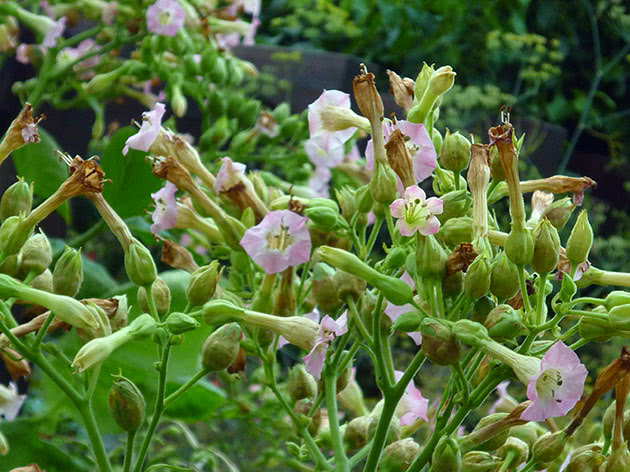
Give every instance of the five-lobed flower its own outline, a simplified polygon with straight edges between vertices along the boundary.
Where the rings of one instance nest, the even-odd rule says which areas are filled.
[[[390,210],[393,217],[397,218],[396,226],[403,236],[410,236],[417,232],[425,236],[435,234],[439,229],[440,223],[435,215],[441,214],[443,210],[443,205],[442,200],[436,197],[431,197],[427,199],[424,191],[416,185],[408,187],[405,191],[403,198],[395,200],[390,206]]]
[[[347,312],[345,312],[336,320],[326,315],[321,321],[318,336],[314,346],[308,354],[303,358],[305,363],[306,370],[317,379],[320,378],[329,345],[335,338],[346,333],[348,329],[347,324]]]
[[[146,17],[147,28],[149,32],[174,37],[184,24],[185,18],[185,12],[178,0],[158,0],[147,8]]]

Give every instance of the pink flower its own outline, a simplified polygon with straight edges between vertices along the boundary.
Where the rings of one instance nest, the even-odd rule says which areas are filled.
[[[185,19],[185,12],[177,0],[158,0],[147,8],[146,16],[147,28],[150,32],[171,37],[175,36],[184,23]]]
[[[422,396],[421,392],[414,384],[413,379],[407,386],[398,407],[397,412],[402,412],[402,416],[400,418],[400,425],[410,425],[415,423],[417,419],[421,418],[427,422],[429,422],[427,414],[428,404],[428,400]],[[395,379],[397,383],[400,380],[404,373],[400,371],[394,371]]]
[[[391,215],[398,219],[396,225],[402,236],[412,236],[417,230],[424,236],[435,234],[439,229],[441,222],[434,216],[443,212],[443,204],[442,200],[436,197],[430,197],[428,200],[424,191],[416,185],[407,188],[404,193],[404,198],[395,200],[390,206]]]
[[[306,224],[308,219],[288,210],[278,210],[267,213],[259,224],[247,230],[240,242],[241,245],[250,257],[268,274],[281,272],[289,267],[301,264],[309,260],[311,247],[310,235]]]
[[[426,130],[422,124],[416,124],[403,120],[393,124],[390,122],[383,122],[383,132],[386,143],[395,129],[399,129],[408,139],[407,144],[412,160],[412,167],[417,184],[430,176],[436,167],[437,163],[437,155],[432,142]],[[374,164],[373,143],[370,139],[367,144],[365,152],[366,158],[366,168],[372,171]],[[398,190],[402,195],[403,192],[402,184],[397,176]]]
[[[213,186],[214,190],[218,193],[228,191],[238,184],[244,179],[244,175],[246,168],[245,164],[234,162],[228,157],[224,157],[219,171]]]
[[[303,358],[305,363],[306,370],[317,379],[321,378],[321,373],[329,345],[333,341],[335,337],[343,335],[347,332],[347,312],[344,312],[336,321],[327,315],[321,320],[318,336],[314,346],[310,352]]]
[[[311,138],[325,134],[334,135],[343,144],[354,135],[356,128],[350,128],[339,131],[331,132],[324,129],[321,114],[323,109],[330,106],[345,108],[350,109],[350,98],[349,94],[336,90],[324,90],[318,99],[308,106],[308,112],[309,132]]]
[[[306,318],[316,323],[319,323],[320,314],[317,308],[315,308],[312,312],[302,315]],[[277,343],[277,349],[281,349],[283,347],[288,344],[290,344],[288,340],[282,336],[280,336]]]
[[[165,105],[162,103],[156,103],[154,108],[149,112],[144,112],[142,125],[138,133],[128,138],[123,149],[123,156],[128,153],[129,148],[144,151],[148,151],[151,146],[159,134],[162,118],[165,112]]]
[[[96,44],[94,40],[90,38],[84,40],[75,48],[68,47],[63,49],[60,53],[66,56],[68,60],[73,61],[88,53],[91,48]],[[88,79],[95,75],[91,69],[98,65],[101,56],[93,56],[82,61],[73,67],[79,72],[79,77],[83,79]]]
[[[54,27],[52,28],[46,33],[42,42],[42,46],[45,48],[51,48],[55,47],[57,40],[63,33],[65,29],[67,20],[66,17],[63,17],[54,23]]]
[[[17,416],[26,398],[26,395],[19,395],[15,383],[10,383],[8,388],[1,384],[0,385],[0,418],[3,417],[8,421],[13,421]]]
[[[581,397],[588,372],[575,353],[561,341],[558,341],[546,352],[541,362],[540,373],[530,378],[527,388],[527,396],[532,403],[521,415],[521,419],[529,421],[542,421],[548,418],[566,415],[575,405]]]
[[[397,318],[401,315],[409,312],[414,311],[414,307],[410,304],[400,305],[395,305],[388,301],[385,310],[385,314],[390,318],[392,322],[395,322]],[[413,289],[415,288],[415,284],[413,280],[406,270],[401,277],[401,278],[409,287]],[[414,341],[416,345],[420,345],[422,340],[421,332],[408,332],[407,335]]]
[[[21,63],[24,64],[28,64],[30,63],[30,59],[29,54],[33,46],[26,44],[23,43],[18,45],[16,49],[16,60]]]
[[[308,182],[308,186],[314,191],[317,196],[328,198],[329,194],[329,183],[331,179],[331,172],[329,168],[321,166],[316,166],[314,173],[310,177]]]
[[[151,231],[153,235],[157,235],[160,231],[175,227],[177,220],[177,206],[175,196],[177,188],[172,182],[166,182],[165,186],[157,192],[151,194],[153,200],[155,204],[155,209],[152,215],[153,224],[151,226]]]
[[[331,168],[336,166],[342,163],[345,155],[344,144],[336,134],[332,133],[320,134],[307,140],[304,145],[306,153],[311,161],[315,166]]]

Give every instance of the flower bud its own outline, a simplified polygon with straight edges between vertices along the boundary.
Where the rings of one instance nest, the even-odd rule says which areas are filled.
[[[630,330],[630,304],[625,305],[620,305],[612,308],[609,312],[609,323],[610,327],[616,330]]]
[[[395,174],[390,167],[377,161],[376,163],[369,184],[370,193],[374,201],[386,205],[388,205],[393,202],[396,197],[396,178]]]
[[[462,469],[462,464],[461,453],[457,441],[453,438],[449,436],[443,436],[439,441],[436,446],[433,453],[430,472],[460,472]]]
[[[337,268],[349,273],[356,275],[381,291],[386,299],[396,305],[403,305],[409,302],[413,297],[413,291],[405,282],[397,278],[385,275],[380,273],[361,260],[355,255],[343,250],[327,246],[322,246],[317,249],[316,253],[325,262]]]
[[[350,379],[346,387],[339,391],[338,389],[337,399],[341,407],[347,410],[356,416],[365,416],[368,412],[364,400],[363,391],[352,375],[352,368],[350,368]]]
[[[469,140],[458,132],[451,134],[449,130],[447,129],[441,149],[440,158],[440,165],[444,168],[448,170],[454,171],[459,173],[467,167],[471,157],[471,144]]]
[[[446,251],[432,234],[423,238],[418,246],[416,256],[416,261],[418,274],[425,278],[429,278],[440,281],[443,279],[446,273],[446,265],[449,255]]]
[[[507,460],[510,455],[513,457],[510,464],[514,467],[526,461],[529,455],[529,448],[525,442],[515,437],[509,436],[505,442],[497,451],[497,455],[502,458]]]
[[[341,270],[337,270],[334,275],[332,282],[336,288],[339,299],[343,301],[347,299],[347,297],[351,297],[355,302],[362,296],[366,289],[366,282],[360,278],[350,273]]]
[[[195,306],[202,305],[210,300],[215,294],[217,285],[223,269],[219,267],[218,261],[214,260],[207,265],[200,267],[192,273],[189,282],[186,293],[188,301],[191,306]]]
[[[19,259],[18,254],[14,254],[6,257],[4,259],[0,264],[0,273],[8,275],[12,277],[16,277],[19,269]]]
[[[73,297],[78,293],[82,284],[84,275],[83,270],[83,261],[81,255],[81,251],[65,246],[64,251],[58,259],[55,265],[53,273],[53,289],[55,293],[68,296]]]
[[[17,216],[23,213],[27,214],[31,211],[33,195],[33,187],[26,182],[21,177],[19,180],[10,186],[3,194],[0,200],[0,221],[3,221],[12,216]]]
[[[187,100],[183,94],[180,86],[175,85],[172,87],[171,100],[171,107],[175,116],[181,118],[186,114],[187,108]]]
[[[328,207],[319,206],[317,207],[309,208],[305,209],[304,214],[307,217],[320,229],[325,230],[330,230],[337,224],[338,212]]]
[[[568,239],[566,247],[567,258],[574,267],[586,261],[593,243],[593,231],[588,220],[588,215],[586,210],[583,210],[579,215]]]
[[[570,197],[565,197],[565,198],[555,201],[547,208],[543,214],[543,217],[548,219],[557,230],[561,230],[565,226],[572,214],[576,206]]]
[[[453,326],[453,331],[457,338],[466,344],[473,346],[478,346],[485,341],[490,339],[487,329],[482,324],[468,320],[459,320]]]
[[[192,317],[186,314],[178,312],[175,312],[170,314],[166,320],[166,328],[173,334],[182,334],[189,331],[193,330],[199,327],[200,323]]]
[[[472,239],[472,218],[468,217],[451,218],[441,225],[440,229],[436,235],[437,238],[447,244],[455,246],[463,242],[470,242]]]
[[[289,395],[294,402],[308,398],[315,398],[318,390],[316,381],[312,375],[308,373],[303,364],[298,364],[291,369],[289,373],[288,388]]]
[[[134,432],[138,430],[143,422],[145,414],[146,404],[143,395],[134,383],[120,375],[116,375],[109,394],[109,408],[112,416],[119,427],[128,432]]]
[[[317,263],[314,267],[312,274],[312,284],[311,293],[313,294],[319,310],[325,313],[331,313],[340,308],[343,303],[343,299],[339,297],[337,287],[334,281],[335,269],[324,263]]]
[[[359,212],[363,213],[368,213],[372,208],[374,202],[372,197],[370,191],[369,185],[365,185],[358,188],[355,195],[355,203]]]
[[[404,265],[407,257],[407,252],[404,248],[400,247],[394,247],[389,250],[389,252],[385,258],[384,263],[385,268],[390,270],[394,270],[398,269]]]
[[[604,300],[604,305],[607,311],[608,311],[617,306],[623,305],[630,304],[630,292],[620,290],[616,290],[609,293]]]
[[[151,286],[151,292],[159,317],[162,317],[169,312],[171,299],[170,289],[163,279],[157,277]],[[142,285],[138,290],[138,302],[143,312],[150,313],[146,289]]]
[[[564,449],[567,439],[566,435],[564,431],[558,431],[554,433],[549,433],[542,436],[535,443],[532,451],[534,460],[540,464],[546,464],[552,462],[561,455]]]
[[[429,93],[438,96],[444,94],[453,86],[456,74],[453,70],[451,66],[442,66],[432,73],[429,79],[425,93]]]
[[[600,467],[606,459],[604,455],[601,454],[601,448],[597,447],[596,450],[589,449],[581,450],[577,450],[572,453],[571,458],[565,470],[567,472],[600,472]]]
[[[513,339],[521,334],[525,329],[525,327],[521,320],[520,314],[509,305],[503,304],[494,308],[488,315],[483,325],[488,329],[488,333],[491,338],[506,339]]]
[[[395,442],[386,447],[383,452],[383,456],[379,470],[383,472],[401,472],[406,471],[420,453],[420,445],[411,438],[405,438]]]
[[[230,323],[220,327],[207,338],[202,348],[202,366],[210,372],[214,372],[223,370],[230,366],[236,358],[239,351],[240,341],[242,332],[238,323]]]
[[[442,365],[449,365],[458,361],[461,356],[461,345],[448,325],[439,320],[432,319],[427,317],[423,319],[420,328],[422,335],[422,348],[428,358],[435,363]]]
[[[23,223],[24,219],[24,215],[19,216],[12,216],[4,220],[0,226],[0,253],[4,254],[5,257],[10,255],[17,254],[32,233],[33,227],[26,227]]]
[[[157,270],[152,256],[149,250],[138,241],[132,241],[124,255],[124,265],[130,281],[136,285],[144,287],[150,286],[157,279]]]
[[[53,279],[51,271],[47,269],[34,278],[31,282],[31,287],[49,293],[53,293]]]
[[[335,193],[343,217],[347,223],[351,223],[352,218],[357,211],[358,211],[356,201],[356,194],[355,190],[347,186],[345,186],[340,189],[335,189]]]
[[[505,253],[510,261],[517,265],[525,265],[531,263],[534,253],[534,240],[530,231],[524,227],[516,227],[513,225],[512,229],[508,235],[505,245]]]
[[[513,297],[519,289],[518,274],[518,269],[508,258],[504,251],[498,255],[492,268],[492,273],[490,279],[490,291],[495,296],[502,300],[507,300]]]
[[[395,416],[393,416],[390,424],[386,440],[387,445],[399,440],[401,432],[400,429],[400,423],[399,419]],[[369,440],[373,439],[377,429],[380,417],[380,413],[375,415],[373,411],[370,415],[370,421],[368,427],[368,438]]]
[[[490,288],[491,282],[491,266],[484,255],[479,255],[475,260],[467,269],[464,279],[464,290],[472,299],[478,299],[487,294]]]
[[[509,435],[519,439],[526,443],[531,450],[534,446],[540,435],[540,428],[534,423],[530,422],[522,425],[511,426]],[[497,405],[497,411],[502,412],[510,412],[519,405],[515,401],[508,393],[501,401],[504,405]],[[506,409],[500,410],[499,407],[502,407]],[[504,407],[508,406],[508,408]]]
[[[351,450],[358,449],[366,445],[368,440],[368,429],[371,418],[368,416],[360,416],[362,417],[355,418],[348,423],[344,435],[344,440],[345,442]]]
[[[465,454],[462,459],[462,470],[466,472],[494,472],[498,467],[500,462],[499,458],[487,452],[481,451],[472,451]]]
[[[598,342],[602,343],[610,340],[614,334],[607,322],[600,322],[592,319],[584,318],[579,325],[579,335],[586,340]]]
[[[43,233],[40,232],[33,235],[26,241],[21,250],[20,267],[20,271],[25,275],[31,272],[38,275],[45,271],[52,262],[52,249],[47,238]]]
[[[537,225],[533,232],[534,244],[534,255],[531,264],[535,271],[541,274],[552,272],[556,267],[559,260],[560,244],[560,240],[557,229],[546,219],[542,219]]]

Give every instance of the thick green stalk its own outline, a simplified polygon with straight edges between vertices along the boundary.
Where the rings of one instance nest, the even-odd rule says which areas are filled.
[[[337,376],[334,368],[330,368],[324,370],[324,379],[326,404],[328,413],[328,417],[330,428],[330,434],[333,447],[335,462],[335,472],[349,472],[348,459],[346,455],[342,437],[340,432],[339,421],[337,416],[338,410],[336,395],[336,386]]]
[[[169,405],[179,398],[185,392],[208,374],[208,369],[202,368],[192,377],[183,385],[177,390],[168,396],[164,401],[164,409],[167,409]]]
[[[128,431],[127,434],[126,448],[123,467],[123,472],[129,472],[131,465],[133,453],[133,445],[136,432],[134,431]]]

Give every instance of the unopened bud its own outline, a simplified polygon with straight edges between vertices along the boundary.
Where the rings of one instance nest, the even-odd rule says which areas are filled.
[[[479,323],[484,324],[486,319],[489,314],[496,306],[493,300],[489,296],[485,296],[477,300],[473,306],[472,313],[471,317],[472,321]]]
[[[73,297],[78,293],[82,284],[84,275],[83,270],[83,261],[81,255],[81,251],[66,246],[63,252],[57,261],[54,268],[53,275],[53,288],[55,293],[68,296]]]
[[[566,434],[562,431],[558,431],[554,433],[549,433],[542,436],[535,443],[532,451],[534,460],[540,464],[546,464],[552,462],[562,454],[567,440]]]
[[[514,467],[526,461],[529,455],[529,448],[525,442],[515,437],[509,436],[505,442],[497,451],[498,456],[506,460],[510,456],[512,456],[510,463]]]
[[[124,255],[124,265],[128,276],[131,282],[138,286],[145,287],[150,286],[157,279],[157,270],[152,256],[150,252],[146,247],[136,240],[132,241]]]
[[[323,313],[331,313],[340,308],[344,300],[338,296],[338,289],[334,281],[335,269],[324,263],[317,263],[313,269],[311,294],[313,294],[318,307]]]
[[[461,472],[462,463],[460,448],[456,440],[449,436],[443,436],[437,444],[432,455],[431,472]]]
[[[416,261],[418,274],[423,277],[441,281],[446,274],[446,265],[449,255],[446,251],[433,235],[422,238],[422,243],[418,245],[416,256]]]
[[[572,265],[576,266],[586,261],[593,243],[593,231],[588,219],[588,215],[586,210],[583,210],[579,215],[569,237],[566,247],[567,258],[571,263]]]
[[[436,96],[442,95],[449,90],[453,86],[456,74],[453,70],[451,66],[442,66],[432,73],[427,85],[427,89],[425,93],[430,93]]]
[[[305,209],[304,214],[307,217],[320,229],[325,230],[330,230],[337,224],[338,212],[328,207],[320,206]]]
[[[609,312],[609,324],[611,328],[618,330],[630,330],[630,304],[625,305],[621,305],[613,307]]]
[[[239,351],[241,334],[242,334],[240,326],[236,323],[230,323],[220,327],[207,338],[202,348],[202,365],[210,372],[220,371],[225,369],[233,363]]]
[[[9,187],[3,194],[0,200],[0,221],[3,221],[12,216],[17,216],[23,213],[27,214],[31,211],[33,195],[33,187],[20,178],[20,179]]]
[[[171,107],[175,116],[181,118],[186,114],[187,108],[187,100],[183,94],[180,86],[176,85],[172,87],[171,102]]]
[[[441,196],[455,190],[458,188],[462,189],[467,187],[467,182],[465,178],[458,174],[457,177],[459,181],[459,187],[456,187],[455,182],[455,177],[451,171],[448,171],[438,166],[434,172],[434,177],[432,187],[437,196]]]
[[[493,338],[506,339],[513,339],[521,334],[526,329],[522,322],[520,314],[509,305],[503,304],[496,307],[489,313],[483,325],[488,329],[489,336]]]
[[[518,270],[515,264],[510,261],[504,251],[498,255],[496,261],[493,266],[491,274],[491,281],[490,290],[492,294],[502,300],[506,300],[511,298],[518,292],[519,288]]]
[[[20,267],[20,271],[25,275],[29,273],[40,274],[48,268],[52,261],[52,249],[47,238],[43,233],[39,232],[39,233],[32,235],[25,243],[21,250]]]
[[[444,168],[451,171],[460,172],[467,167],[471,157],[471,144],[469,140],[458,132],[451,134],[448,128],[442,145],[440,156],[440,165]]]
[[[9,255],[17,254],[32,233],[33,228],[24,226],[24,215],[12,216],[4,220],[0,226],[0,253],[3,253],[5,257]]]
[[[368,213],[372,208],[374,201],[371,195],[369,185],[365,185],[357,189],[356,194],[356,200],[355,202],[358,209],[361,213]]]
[[[513,225],[512,229],[508,235],[505,245],[505,253],[510,261],[517,265],[525,265],[531,263],[534,253],[534,240],[530,231],[524,227],[516,227]]]
[[[303,364],[298,364],[291,369],[289,373],[288,388],[289,395],[294,402],[308,398],[314,398],[317,394],[318,389],[316,381],[312,375],[308,373]]]
[[[146,404],[143,395],[137,387],[132,381],[121,376],[116,375],[109,394],[109,408],[112,416],[119,427],[128,432],[134,432],[138,430],[143,422],[145,414]]]
[[[31,287],[49,293],[53,293],[53,278],[52,273],[48,268],[40,274],[31,281]]]
[[[192,317],[186,314],[178,312],[175,312],[170,314],[166,320],[166,328],[173,334],[182,334],[189,331],[193,330],[199,327],[200,323]]]
[[[371,418],[368,416],[361,416],[350,421],[347,425],[344,435],[344,441],[346,442],[350,449],[358,449],[367,444],[368,438],[368,429]]]
[[[571,458],[566,468],[566,472],[600,472],[600,467],[607,458],[600,452],[601,448],[597,447],[596,451],[592,449],[577,450],[572,453]]]
[[[616,290],[609,293],[604,300],[604,305],[608,311],[617,306],[623,305],[630,304],[630,292],[620,290]]]
[[[386,447],[383,452],[383,458],[379,470],[383,472],[401,472],[406,471],[413,462],[420,452],[420,445],[411,438],[405,438],[395,442]]]
[[[556,267],[559,261],[560,245],[560,240],[557,229],[545,218],[538,223],[533,233],[534,241],[534,255],[531,264],[535,271],[540,274],[552,272]]]
[[[463,242],[470,242],[472,239],[472,218],[468,217],[460,217],[458,218],[451,218],[441,225],[440,229],[436,235],[439,240],[449,245],[455,246]]]
[[[494,472],[498,467],[500,463],[500,458],[484,451],[471,451],[464,455],[462,459],[462,470],[468,472]]]
[[[458,218],[466,215],[471,205],[472,201],[465,189],[457,191],[455,190],[442,195],[440,198],[443,204],[443,210],[442,214],[436,216],[442,224],[453,218]]]
[[[163,279],[157,277],[151,286],[151,295],[155,303],[158,315],[162,318],[170,309],[171,298],[170,289]],[[138,290],[138,302],[143,312],[150,313],[150,310],[145,287],[141,286]]]
[[[491,266],[486,257],[480,254],[475,260],[467,269],[464,279],[464,290],[472,299],[478,299],[487,294],[490,288],[491,282]]]
[[[461,356],[461,345],[456,337],[448,325],[438,320],[427,317],[423,319],[420,329],[422,336],[422,348],[428,358],[435,363],[442,365],[449,365],[458,361]]]
[[[191,275],[186,293],[189,303],[193,306],[202,305],[208,301],[214,296],[218,282],[221,276],[222,268],[220,270],[218,261],[214,260],[207,265],[201,267],[194,271]]]
[[[386,205],[388,205],[393,202],[396,197],[396,178],[395,174],[389,166],[376,161],[369,185],[370,193],[374,201]]]

